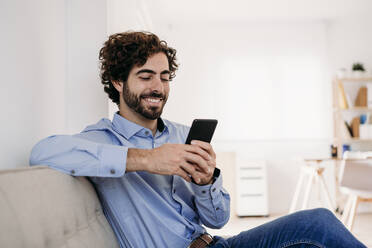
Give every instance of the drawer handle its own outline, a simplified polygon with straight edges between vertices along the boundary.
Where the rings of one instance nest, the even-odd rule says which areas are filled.
[[[263,177],[259,177],[261,176],[257,177],[240,177],[241,180],[259,180],[263,179]]]
[[[240,167],[240,170],[262,170],[262,167]]]
[[[263,196],[263,194],[241,194],[241,197],[259,197]]]

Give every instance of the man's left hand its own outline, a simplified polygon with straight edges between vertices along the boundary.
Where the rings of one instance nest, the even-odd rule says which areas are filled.
[[[212,147],[209,143],[197,140],[194,140],[190,142],[192,146],[197,146],[207,152],[209,156],[209,160],[207,160],[208,168],[201,168],[197,165],[195,165],[200,178],[200,182],[197,184],[201,185],[205,185],[213,183],[213,175],[216,165],[216,155]]]

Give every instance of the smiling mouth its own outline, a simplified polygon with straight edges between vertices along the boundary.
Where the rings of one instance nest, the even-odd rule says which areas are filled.
[[[142,99],[151,104],[156,104],[161,102],[162,100],[163,102],[163,98],[155,97],[142,97]]]

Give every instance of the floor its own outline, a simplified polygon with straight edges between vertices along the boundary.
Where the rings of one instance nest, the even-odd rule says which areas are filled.
[[[232,236],[237,234],[242,231],[250,229],[254,227],[266,223],[283,215],[271,215],[268,217],[248,217],[240,218],[235,216],[231,218],[224,228],[217,230],[212,229],[208,229],[208,232],[213,235],[226,236]],[[368,247],[372,248],[372,212],[367,214],[358,214],[356,217],[353,229],[353,234],[363,243]]]

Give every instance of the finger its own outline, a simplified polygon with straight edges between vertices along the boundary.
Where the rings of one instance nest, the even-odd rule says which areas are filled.
[[[176,176],[177,175],[181,177],[188,182],[191,182],[192,181],[191,178],[187,172],[181,168],[176,172]]]
[[[204,150],[200,147],[196,145],[187,145],[185,149],[186,151],[194,153],[199,155],[205,159],[206,160],[211,160],[212,158],[208,153],[208,152]]]
[[[184,162],[186,163],[183,163],[180,167],[185,171],[186,171],[187,174],[192,177],[195,182],[199,183],[200,181],[200,176],[197,171],[195,167],[196,166],[190,163]]]
[[[216,167],[216,161],[214,160],[210,160],[208,161],[207,162],[209,167],[214,168]]]
[[[209,155],[213,157],[215,160],[216,156],[216,155],[213,149],[213,148],[210,143],[205,142],[198,140],[192,140],[191,143],[192,145],[196,145],[200,147],[206,151],[207,151]]]
[[[192,175],[193,180],[198,184],[205,184],[211,181],[212,177],[212,174],[208,174],[199,172],[195,172],[194,175],[193,177]]]
[[[208,173],[209,173],[211,169],[210,168],[206,160],[197,154],[192,153],[188,152],[185,155],[185,160],[190,163],[193,164],[202,170],[203,172]]]

